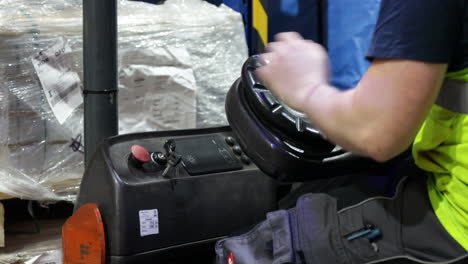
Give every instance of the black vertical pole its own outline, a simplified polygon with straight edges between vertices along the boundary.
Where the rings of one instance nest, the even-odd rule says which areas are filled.
[[[118,119],[117,96],[118,89],[117,70],[117,0],[83,0],[83,52],[84,74],[84,124],[85,146],[85,166],[87,166],[97,148],[98,144],[105,138],[118,134]]]

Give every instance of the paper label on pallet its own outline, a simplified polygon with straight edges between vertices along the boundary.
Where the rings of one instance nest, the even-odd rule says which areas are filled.
[[[67,41],[63,38],[59,38],[55,44],[49,48],[39,52],[32,60],[32,62],[43,89],[46,98],[53,112],[60,124],[63,124],[65,121],[83,101],[80,86],[81,83],[80,78],[77,72],[71,71],[70,67],[73,63],[71,54],[72,51]]]
[[[170,130],[196,127],[196,111],[197,107],[196,92],[197,84],[189,52],[183,48],[168,47],[162,48],[153,47],[149,49],[125,49],[119,50],[122,66],[119,71],[119,110],[126,114],[120,116],[119,123],[121,133],[127,133],[156,130]]]
[[[140,234],[142,237],[145,236],[159,234],[159,225],[158,210],[156,209],[152,209],[150,210],[140,210],[139,213],[140,230]]]

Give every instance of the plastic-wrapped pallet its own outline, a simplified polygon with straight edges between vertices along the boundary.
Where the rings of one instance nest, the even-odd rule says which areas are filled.
[[[73,0],[0,0],[0,134],[0,171],[0,192],[21,198],[38,200],[73,199],[83,171],[82,138],[82,12],[81,1]],[[239,75],[240,69],[248,53],[245,41],[241,16],[225,6],[217,7],[201,0],[170,0],[161,5],[122,1],[119,2],[119,101],[120,133],[140,131],[202,127],[226,124],[224,113],[224,97],[229,87]]]

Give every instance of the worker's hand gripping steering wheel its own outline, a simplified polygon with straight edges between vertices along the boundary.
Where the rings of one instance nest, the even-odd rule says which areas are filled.
[[[226,112],[228,120],[241,146],[247,154],[261,170],[272,177],[282,181],[305,181],[349,172],[354,169],[367,168],[378,163],[367,158],[361,157],[345,151],[326,140],[321,134],[308,120],[304,114],[296,111],[277,99],[257,77],[255,73],[256,69],[262,66],[257,55],[247,60],[242,69],[242,76],[233,84],[226,98]]]
[[[313,157],[327,158],[343,154],[344,152],[341,147],[333,145],[325,139],[324,135],[312,125],[307,117],[304,113],[296,111],[274,95],[263,82],[259,79],[255,73],[256,69],[262,66],[261,58],[257,55],[251,57],[244,66],[242,74],[248,78],[244,78],[246,83],[245,90],[248,101],[249,99],[254,111],[260,115],[262,120],[270,122],[270,127],[276,127],[289,137],[285,142],[288,145],[296,152],[301,155],[310,155]],[[313,145],[309,150],[308,146],[308,142]],[[298,142],[302,137],[304,141]]]

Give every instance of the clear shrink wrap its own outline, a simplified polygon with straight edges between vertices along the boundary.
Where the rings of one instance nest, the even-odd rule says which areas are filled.
[[[11,196],[36,200],[73,200],[83,173],[83,155],[82,62],[82,10],[81,1],[71,0],[0,0],[0,134],[0,192]],[[160,6],[140,2],[120,1],[118,9],[119,43],[119,103],[120,133],[143,131],[205,127],[227,124],[224,113],[224,99],[228,89],[239,75],[241,66],[248,54],[241,15],[223,5],[217,7],[201,0],[169,0]]]

